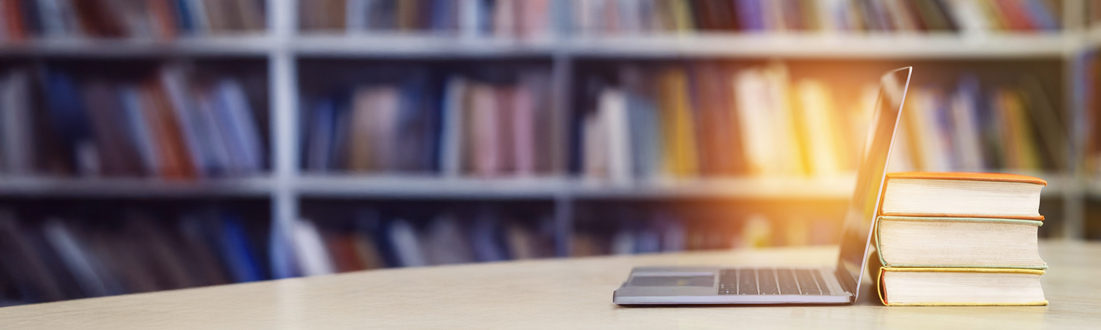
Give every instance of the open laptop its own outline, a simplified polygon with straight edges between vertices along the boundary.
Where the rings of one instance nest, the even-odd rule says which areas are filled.
[[[879,95],[857,173],[857,181],[842,230],[840,255],[836,267],[810,268],[717,266],[707,267],[638,267],[633,269],[628,279],[613,295],[613,302],[622,305],[739,304],[844,304],[856,302],[868,255],[868,247],[892,144],[913,67],[906,67],[888,72],[881,78]]]

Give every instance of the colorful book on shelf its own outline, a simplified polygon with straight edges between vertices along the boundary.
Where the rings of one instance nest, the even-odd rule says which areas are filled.
[[[12,174],[28,174],[34,171],[36,148],[39,144],[35,136],[35,126],[26,124],[31,122],[33,115],[31,88],[31,76],[24,70],[16,69],[6,73],[0,79],[0,161],[0,171]]]
[[[431,265],[441,265],[448,264],[469,263],[474,261],[473,252],[462,230],[460,219],[444,214],[436,217],[431,221],[420,242],[426,258],[426,262]]]
[[[331,274],[336,272],[338,263],[342,260],[335,260],[329,256],[338,258],[341,255],[334,255],[331,251],[327,250],[325,243],[319,231],[312,221],[306,220],[299,220],[294,223],[292,231],[293,243],[294,252],[297,258],[300,273],[305,276],[314,276]]]
[[[950,98],[948,106],[952,125],[952,139],[956,142],[952,148],[955,168],[967,170],[980,170],[986,167],[987,161],[984,154],[982,129],[979,105],[980,92],[977,79],[972,76],[965,76],[960,82],[956,90]]]
[[[252,246],[242,219],[236,215],[230,214],[223,214],[220,222],[220,226],[214,234],[217,239],[218,246],[234,282],[252,282],[266,279],[264,268]]]
[[[998,131],[1002,144],[1002,155],[1007,168],[1022,170],[1041,170],[1041,159],[1031,123],[1025,108],[1027,107],[1021,94],[1015,90],[1003,89],[995,92],[992,103],[995,121],[998,125]]]
[[[632,170],[636,177],[645,178],[654,177],[659,174],[662,155],[661,145],[660,124],[658,117],[658,110],[652,98],[645,94],[650,92],[641,71],[636,68],[626,68],[620,73],[625,89],[629,126]]]
[[[699,174],[699,167],[696,131],[689,91],[687,74],[684,70],[671,68],[661,72],[658,76],[657,96],[660,107],[663,141],[665,160],[664,168],[670,176],[685,178],[694,177]]]
[[[804,80],[796,84],[795,89],[798,96],[796,106],[796,112],[799,119],[798,134],[806,147],[803,151],[809,173],[816,176],[834,176],[839,174],[842,170],[844,163],[841,158],[845,153],[844,148],[848,145],[838,131],[840,121],[837,117],[838,113],[831,107],[834,103],[824,83],[814,80]]]

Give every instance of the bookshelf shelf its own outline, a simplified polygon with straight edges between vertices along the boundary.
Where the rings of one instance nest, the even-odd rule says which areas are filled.
[[[739,34],[713,33],[651,36],[619,36],[605,37],[593,36],[574,38],[564,43],[569,52],[578,56],[617,57],[637,57],[641,56],[662,57],[680,56],[689,57],[750,57],[894,59],[900,58],[943,59],[991,58],[1061,58],[1074,43],[1071,38],[1059,33],[1013,34],[994,34],[983,36],[971,36],[952,34],[874,34],[854,35],[832,34],[781,34],[777,33]]]
[[[306,197],[371,198],[524,199],[550,199],[562,197],[581,199],[649,199],[672,198],[743,198],[848,199],[855,176],[844,176],[833,178],[727,178],[684,180],[669,180],[620,184],[600,180],[553,177],[485,179],[473,178],[445,178],[430,176],[371,176],[309,175],[298,179],[295,185],[298,193]]]
[[[295,186],[298,193],[305,197],[356,198],[445,198],[468,199],[552,199],[563,195],[567,190],[565,180],[554,178],[479,179],[475,178],[444,178],[436,176],[396,175],[358,176],[330,175],[307,175],[297,180]]]
[[[272,191],[272,179],[265,176],[257,177],[225,179],[211,179],[196,181],[167,181],[159,179],[137,178],[90,178],[86,179],[80,178],[12,177],[0,178],[0,196],[7,197],[69,197],[92,198],[179,198],[230,197],[269,197]]]
[[[855,176],[849,175],[826,178],[709,178],[686,180],[660,180],[626,183],[615,183],[603,180],[550,177],[485,179],[479,178],[448,178],[424,175],[305,175],[295,180],[294,190],[304,197],[337,198],[483,199],[551,199],[565,197],[580,199],[659,199],[668,198],[831,199],[848,199]],[[0,179],[0,196],[9,197],[59,196],[82,197],[134,197],[151,198],[174,197],[264,197],[273,191],[273,179],[266,177],[223,179],[211,179],[196,181],[170,181],[140,178],[74,178],[10,177]],[[1057,197],[1063,194],[1070,179],[1067,175],[1052,173],[1031,174],[1049,181],[1043,192],[1043,197]],[[1101,182],[1091,182],[1090,195],[1101,196]]]
[[[170,40],[136,39],[99,39],[77,38],[46,38],[17,42],[0,43],[0,56],[11,57],[36,57],[40,56],[53,57],[118,57],[185,56],[215,57],[222,56],[247,56],[260,57],[265,56],[272,50],[275,43],[271,37],[263,34],[244,34],[240,35],[201,37],[186,37]]]
[[[1060,58],[1078,44],[1078,39],[1065,34],[997,34],[978,36],[912,34],[908,35],[880,34],[851,35],[835,34],[754,34],[706,33],[665,35],[545,37],[523,39],[467,36],[421,33],[367,33],[345,34],[306,33],[288,38],[288,43],[295,55],[311,57],[440,57],[454,58],[535,57],[558,55],[585,57],[702,57],[753,58],[770,57],[793,58],[940,59],[993,58]],[[0,44],[0,57],[109,57],[193,56],[200,57],[239,56],[266,56],[280,46],[276,39],[260,33],[228,36],[188,37],[169,40],[50,38]],[[1086,34],[1090,45],[1101,45],[1101,30],[1094,29]]]
[[[385,57],[399,56],[404,57],[506,57],[549,56],[557,47],[551,37],[529,40],[522,40],[507,38],[475,37],[441,34],[415,33],[370,33],[348,34],[326,34],[312,33],[298,36],[292,39],[293,50],[301,56],[326,57],[348,57],[352,56]]]
[[[619,185],[606,182],[598,182],[579,180],[570,185],[570,195],[580,199],[655,199],[678,198],[735,198],[758,199],[846,199],[850,197],[855,177],[851,175],[828,178],[724,178],[639,182]]]

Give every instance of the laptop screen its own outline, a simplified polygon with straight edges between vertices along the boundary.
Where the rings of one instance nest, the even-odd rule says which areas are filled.
[[[860,282],[867,256],[867,247],[870,241],[870,235],[878,209],[879,196],[884,179],[893,140],[909,82],[912,67],[906,67],[889,72],[882,77],[880,83],[880,91],[859,164],[856,184],[842,230],[838,277],[844,286],[857,296]]]

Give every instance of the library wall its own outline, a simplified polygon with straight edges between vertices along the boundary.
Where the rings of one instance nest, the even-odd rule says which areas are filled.
[[[378,269],[528,259],[837,244],[880,75],[903,65],[915,68],[891,170],[1014,172],[1041,177],[1050,183],[1043,193],[1041,238],[1101,239],[1097,176],[1100,156],[1098,32],[1092,25],[1101,15],[1095,1],[1021,0],[886,1],[552,0],[0,0],[0,306]]]

